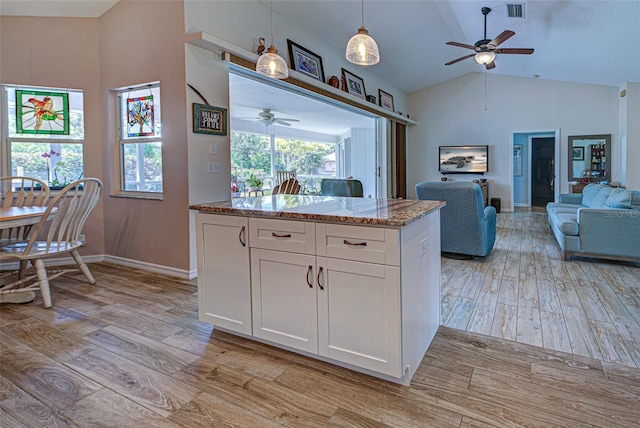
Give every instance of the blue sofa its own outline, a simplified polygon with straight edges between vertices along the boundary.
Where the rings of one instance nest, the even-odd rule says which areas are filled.
[[[599,184],[588,184],[583,190],[583,194],[561,194],[558,201],[547,204],[548,221],[566,261],[570,259],[571,255],[630,261],[640,261],[640,191],[615,188]]]

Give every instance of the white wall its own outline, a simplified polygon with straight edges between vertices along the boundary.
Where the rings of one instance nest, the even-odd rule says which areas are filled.
[[[618,88],[603,86],[504,76],[488,73],[485,99],[484,73],[472,73],[409,95],[409,110],[419,125],[409,128],[409,141],[407,149],[407,176],[408,196],[415,197],[414,185],[418,182],[428,180],[439,180],[438,165],[438,145],[488,144],[490,148],[490,172],[484,176],[489,180],[490,197],[502,198],[502,208],[511,206],[512,196],[511,183],[512,143],[511,132],[560,129],[560,192],[568,192],[567,135],[612,134],[612,181],[620,181],[620,167],[621,151],[619,135],[619,115]],[[479,177],[471,175],[453,178],[457,180],[471,180]]]
[[[621,180],[621,184],[631,189],[640,190],[640,168],[638,167],[640,160],[640,83],[628,83],[621,89],[626,90],[626,95],[620,98],[620,125],[621,145],[626,156],[622,160],[621,169],[624,173]]]

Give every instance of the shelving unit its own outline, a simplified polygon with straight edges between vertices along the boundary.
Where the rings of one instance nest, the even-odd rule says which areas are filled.
[[[601,177],[605,175],[606,156],[605,149],[602,145],[595,145],[591,147],[591,154],[590,152],[591,160],[591,167],[592,175],[597,177]]]

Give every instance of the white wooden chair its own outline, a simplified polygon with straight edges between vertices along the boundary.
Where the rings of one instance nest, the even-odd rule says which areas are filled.
[[[11,260],[29,261],[36,268],[36,274],[16,281],[6,285],[0,290],[0,294],[26,292],[40,290],[45,308],[50,308],[52,304],[49,286],[49,281],[69,271],[68,269],[47,272],[43,259],[48,257],[66,253],[70,253],[78,267],[92,285],[96,282],[89,269],[83,261],[77,250],[83,243],[78,239],[83,227],[90,214],[98,203],[102,192],[102,182],[96,178],[84,178],[69,184],[52,199],[45,212],[31,234],[28,240],[15,242],[0,247],[0,261]],[[45,240],[37,240],[41,232]]]
[[[297,175],[295,171],[276,171],[276,185],[280,185],[281,184],[287,180],[293,178],[293,179],[297,179]]]
[[[0,177],[0,204],[1,208],[43,206],[48,202],[50,190],[47,184],[43,181],[36,178],[17,176]],[[13,228],[0,229],[0,245],[5,245],[10,242],[15,241],[26,240],[32,228],[32,225],[13,227]]]
[[[294,194],[294,195],[299,193],[301,189],[299,182],[294,178],[290,178],[275,187],[272,192],[273,195],[280,194]]]

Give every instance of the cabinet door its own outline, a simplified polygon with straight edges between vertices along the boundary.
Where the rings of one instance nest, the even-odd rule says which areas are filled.
[[[401,357],[400,307],[399,272],[397,267],[329,258],[317,257],[318,276],[318,328],[319,354],[337,360],[382,373],[398,377],[402,376]]]
[[[197,229],[198,285],[199,315],[200,320],[233,331],[251,335],[251,297],[249,251],[247,230],[248,224],[248,218],[240,217],[198,213],[196,217]]]
[[[317,317],[315,275],[315,256],[277,251],[251,248],[251,266],[253,309],[253,335],[283,345],[317,354]]]

